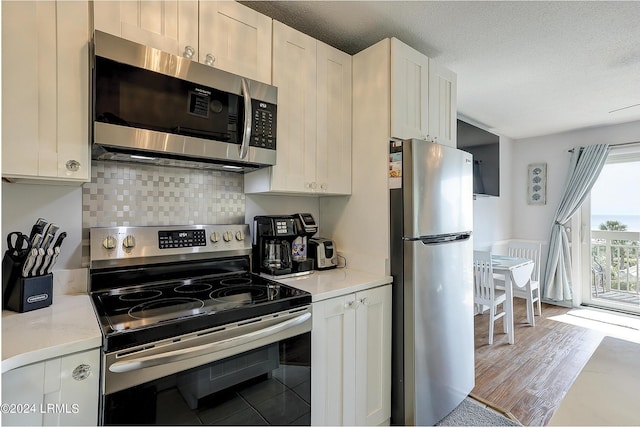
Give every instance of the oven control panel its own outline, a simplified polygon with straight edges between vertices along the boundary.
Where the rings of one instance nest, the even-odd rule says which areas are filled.
[[[191,257],[202,258],[215,258],[251,254],[252,247],[248,224],[236,225],[226,225],[148,226],[136,227],[106,227],[90,229],[90,254],[92,267],[108,266],[129,265],[136,263],[144,264],[152,262],[156,256],[158,262],[181,260]]]
[[[206,231],[203,229],[199,229],[195,230],[162,230],[158,231],[158,245],[160,249],[177,248],[183,248],[203,246],[207,246],[206,235]]]

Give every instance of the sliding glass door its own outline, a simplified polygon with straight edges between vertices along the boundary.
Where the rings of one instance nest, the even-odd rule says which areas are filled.
[[[583,304],[640,314],[640,291],[639,268],[640,244],[640,179],[640,146],[622,146],[622,148],[612,148],[608,160],[581,211],[581,219],[580,266],[582,282],[582,300]]]

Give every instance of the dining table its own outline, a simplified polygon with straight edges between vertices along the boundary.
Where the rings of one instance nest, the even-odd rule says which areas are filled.
[[[515,344],[514,326],[513,295],[514,285],[523,289],[531,278],[534,266],[533,260],[523,258],[494,254],[492,254],[491,259],[494,274],[504,275],[504,283],[506,298],[505,306],[508,340],[509,344]]]

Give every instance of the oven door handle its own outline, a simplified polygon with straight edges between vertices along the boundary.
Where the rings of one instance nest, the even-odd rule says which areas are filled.
[[[308,312],[296,317],[275,325],[238,336],[206,344],[178,350],[166,352],[161,354],[148,356],[125,361],[117,362],[109,366],[109,371],[116,373],[124,373],[165,364],[173,363],[195,357],[203,354],[225,350],[270,336],[308,321],[311,317],[311,313]]]

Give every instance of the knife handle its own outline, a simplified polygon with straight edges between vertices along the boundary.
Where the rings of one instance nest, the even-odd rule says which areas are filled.
[[[53,248],[54,252],[46,272],[48,274],[52,272],[53,267],[55,264],[60,253],[60,246]]]
[[[36,258],[34,264],[32,271],[31,276],[37,276],[38,274],[39,267],[41,266],[42,260],[45,254],[45,252],[43,248],[38,248],[38,253]]]
[[[27,277],[29,277],[32,268],[38,253],[38,251],[36,248],[32,248],[29,253],[24,263],[22,271],[22,276],[26,278]]]
[[[55,251],[51,248],[47,248],[45,257],[44,258],[41,266],[39,270],[39,274],[41,275],[45,275],[49,266],[52,257]]]

